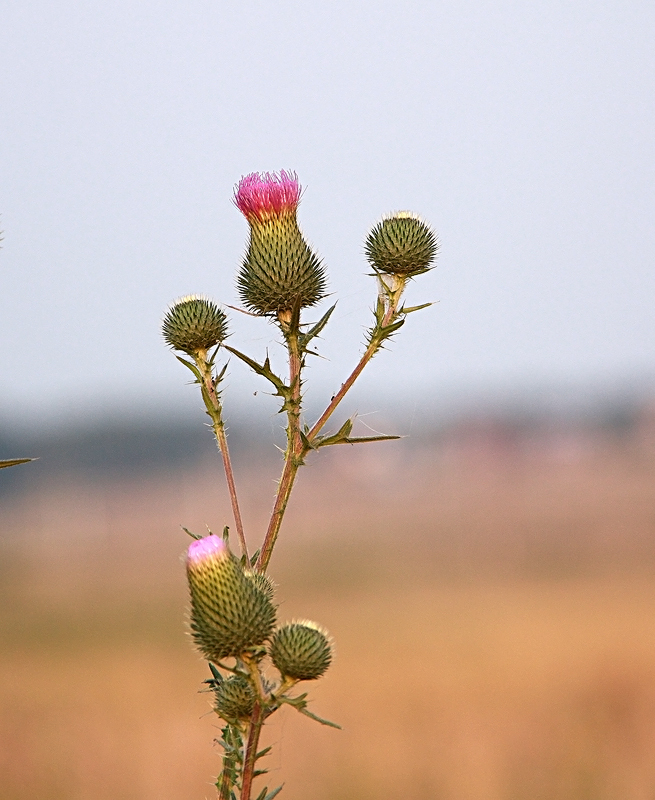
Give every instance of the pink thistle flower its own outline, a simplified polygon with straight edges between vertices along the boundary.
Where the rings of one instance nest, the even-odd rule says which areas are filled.
[[[223,538],[212,534],[206,537],[193,541],[190,545],[187,552],[187,567],[192,568],[197,567],[211,560],[222,560],[228,557],[230,552],[227,544]]]
[[[242,178],[235,188],[234,200],[235,204],[251,224],[255,222],[263,223],[272,219],[277,219],[289,215],[295,215],[301,197],[301,187],[295,173],[282,170],[278,173],[252,173]]]

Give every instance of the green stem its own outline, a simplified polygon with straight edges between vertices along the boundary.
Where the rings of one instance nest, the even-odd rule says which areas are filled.
[[[249,559],[234,477],[222,413],[221,403],[212,374],[212,368],[206,357],[206,352],[200,351],[194,359],[202,377],[201,388],[207,411],[212,421],[212,427],[219,451],[221,454],[232,507],[233,515],[242,553],[245,557]]]

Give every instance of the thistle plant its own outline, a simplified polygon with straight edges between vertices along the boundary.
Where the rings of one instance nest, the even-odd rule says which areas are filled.
[[[245,310],[276,325],[289,360],[286,378],[274,371],[268,357],[262,362],[225,343],[229,335],[227,314],[205,295],[187,295],[171,305],[163,320],[163,337],[198,383],[223,463],[240,553],[231,552],[228,525],[220,536],[211,533],[203,537],[186,530],[193,540],[185,558],[190,595],[190,633],[197,648],[208,663],[210,676],[205,682],[213,697],[213,709],[222,721],[223,766],[216,783],[219,800],[254,800],[253,780],[267,772],[258,763],[271,748],[259,749],[260,734],[267,719],[285,704],[325,726],[340,727],[310,712],[306,692],[298,693],[297,684],[318,679],[328,670],[333,657],[331,637],[318,623],[299,619],[278,626],[275,587],[267,572],[297,474],[309,453],[332,445],[366,443],[400,438],[392,435],[353,436],[353,417],[331,432],[326,426],[367,363],[404,324],[407,315],[431,304],[407,307],[402,300],[407,282],[433,267],[439,242],[430,227],[416,215],[405,211],[385,217],[369,232],[364,249],[377,285],[374,318],[358,363],[314,423],[306,422],[303,415],[303,370],[335,308],[333,304],[315,323],[306,323],[301,315],[326,297],[327,284],[325,266],[303,236],[296,217],[302,190],[295,173],[285,171],[244,176],[235,188],[234,203],[249,223],[249,240],[236,282]],[[283,467],[267,529],[257,550],[250,554],[241,516],[223,417],[221,387],[230,353],[271,385],[287,421]],[[283,788],[262,788],[255,800],[272,800]]]

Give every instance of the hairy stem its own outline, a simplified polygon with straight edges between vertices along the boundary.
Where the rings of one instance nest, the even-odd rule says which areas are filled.
[[[299,311],[280,312],[279,319],[285,339],[289,356],[289,382],[290,394],[285,403],[288,421],[287,430],[287,448],[285,454],[285,462],[268,528],[257,562],[256,568],[264,573],[267,569],[299,467],[303,461],[305,450],[301,435],[301,425],[300,418],[302,397],[301,390],[301,374],[303,363],[299,342]]]
[[[212,427],[219,451],[222,457],[223,465],[229,492],[234,519],[242,554],[249,559],[234,477],[224,424],[222,417],[222,411],[220,399],[216,390],[216,386],[212,373],[212,368],[206,357],[206,353],[200,352],[195,359],[198,368],[202,377],[201,388],[208,414],[212,421]]]
[[[241,793],[240,800],[251,800],[252,783],[254,776],[259,740],[260,735],[264,720],[264,711],[259,702],[257,702],[250,720],[248,737],[242,774]]]

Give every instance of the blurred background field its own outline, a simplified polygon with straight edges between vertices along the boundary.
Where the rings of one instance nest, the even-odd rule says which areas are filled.
[[[284,709],[271,726],[270,786],[284,782],[287,800],[655,800],[655,286],[653,46],[655,7],[651,0],[547,3],[353,0],[264,2],[23,0],[3,4],[0,56],[0,458],[39,456],[38,462],[0,471],[0,800],[201,800],[214,796],[210,778],[219,771],[218,728],[201,688],[206,672],[184,633],[186,593],[182,556],[188,540],[179,527],[219,530],[231,518],[216,455],[188,378],[161,341],[161,315],[174,298],[198,291],[229,307],[239,303],[235,279],[245,248],[248,226],[231,201],[234,184],[251,171],[296,170],[304,188],[300,224],[329,271],[329,303],[339,302],[307,372],[308,408],[330,396],[356,363],[377,295],[362,244],[380,214],[411,208],[433,224],[442,244],[437,268],[411,283],[406,302],[436,304],[412,317],[387,353],[375,358],[345,403],[373,429],[410,435],[400,441],[321,453],[301,475],[271,571],[280,584],[280,618],[314,617],[336,636],[338,655],[325,680],[312,690],[314,712],[343,723],[343,732],[325,729]],[[280,418],[265,385],[234,359],[226,375],[225,399],[244,514],[251,537],[261,537],[279,469]],[[285,368],[273,326],[230,310],[231,344],[282,372]],[[316,322],[327,304],[304,318]]]
[[[415,422],[411,436],[397,442],[323,451],[302,473],[271,572],[280,585],[280,618],[310,617],[327,626],[337,641],[337,657],[325,680],[311,688],[313,711],[343,724],[342,732],[321,727],[285,708],[270,723],[269,786],[284,783],[287,800],[647,800],[655,795],[655,413],[647,401],[571,415],[479,413],[422,428]],[[39,462],[3,471],[0,589],[0,797],[4,800],[201,800],[214,796],[211,779],[219,771],[218,727],[201,687],[207,672],[185,634],[186,587],[181,557],[188,540],[178,527],[219,530],[229,519],[229,507],[208,430],[171,423],[156,427],[117,421],[7,439],[2,449],[41,457]],[[279,466],[274,448],[240,438],[247,425],[235,423],[232,441],[247,526],[262,531]]]

